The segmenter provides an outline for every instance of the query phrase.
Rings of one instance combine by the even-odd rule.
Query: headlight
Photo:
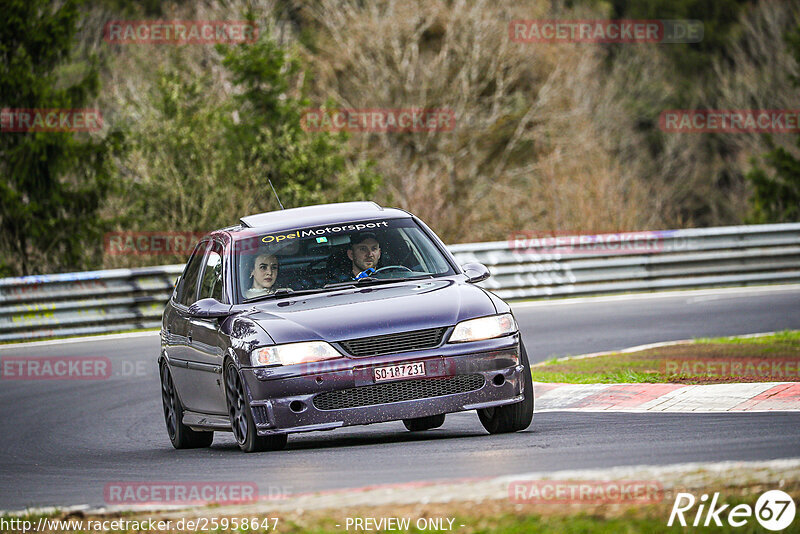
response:
[[[515,320],[511,313],[498,315],[463,321],[457,324],[449,340],[450,343],[475,341],[495,338],[514,333],[518,330]]]
[[[314,362],[336,358],[340,358],[343,356],[329,344],[322,341],[313,341],[263,347],[253,350],[250,356],[252,366],[280,365],[289,365]]]

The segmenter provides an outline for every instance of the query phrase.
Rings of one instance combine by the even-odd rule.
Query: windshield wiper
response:
[[[310,289],[298,290],[294,290],[290,288],[279,288],[274,293],[262,295],[253,298],[248,300],[248,302],[255,302],[268,299],[299,295],[317,292],[322,291],[322,288]]]
[[[322,287],[298,290],[293,290],[290,288],[278,288],[275,293],[258,296],[248,300],[247,302],[257,302],[270,299],[324,292],[332,290],[377,284],[408,281],[433,278],[434,276],[430,274],[416,276],[405,278],[376,278],[368,276],[357,280],[328,284]]]
[[[433,278],[433,275],[427,274],[426,275],[422,275],[410,277],[396,278],[376,278],[371,276],[367,276],[357,280],[328,284],[323,287],[334,289],[338,288],[355,287],[363,285],[368,285],[385,283],[409,281]]]

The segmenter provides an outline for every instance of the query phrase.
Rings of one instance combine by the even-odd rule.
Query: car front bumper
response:
[[[341,427],[421,417],[505,405],[523,400],[523,372],[531,372],[520,364],[520,342],[519,333],[501,338],[460,344],[446,344],[434,349],[371,357],[350,357],[311,364],[272,368],[245,368],[240,371],[250,399],[251,409],[259,435],[325,430]],[[376,382],[372,373],[375,367],[424,362],[426,370],[425,377]]]

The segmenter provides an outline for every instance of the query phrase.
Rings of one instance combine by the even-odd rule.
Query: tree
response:
[[[268,31],[264,31],[257,42],[230,48],[220,47],[219,51],[227,51],[222,64],[230,71],[233,83],[240,92],[234,99],[238,120],[227,125],[233,144],[234,164],[239,167],[242,175],[249,175],[267,196],[272,196],[266,180],[271,180],[286,205],[297,206],[328,201],[359,200],[367,198],[374,193],[380,183],[380,177],[373,171],[369,162],[349,167],[345,152],[346,134],[313,133],[303,130],[301,123],[302,112],[310,106],[309,100],[303,96],[303,86],[293,90],[291,84],[302,71],[299,61],[284,50],[270,36]],[[293,97],[292,92],[301,93]]]
[[[771,169],[769,173],[757,165],[757,161],[753,161],[753,168],[745,175],[753,186],[754,190],[751,200],[752,212],[748,222],[758,223],[800,222],[800,160],[783,147],[776,146],[771,137],[766,140],[772,150],[762,156]],[[787,43],[790,51],[798,63],[800,63],[800,25],[798,28],[787,36]],[[800,88],[800,78],[793,76],[793,83]],[[800,134],[796,143],[800,149]]]
[[[191,59],[179,48],[164,54],[165,67],[154,71],[145,83],[143,104],[124,120],[130,123],[128,151],[120,173],[123,191],[113,199],[127,229],[202,232],[234,224],[244,215],[279,209],[268,180],[272,182],[286,208],[342,200],[368,199],[379,185],[379,178],[368,163],[352,163],[348,155],[345,135],[309,132],[302,129],[300,116],[309,103],[295,87],[302,71],[299,61],[264,30],[256,43],[219,47],[224,77],[230,81],[233,89],[226,89],[208,72],[193,70]]]
[[[97,211],[110,186],[110,155],[122,140],[117,133],[98,139],[68,131],[11,132],[5,131],[0,134],[0,255],[0,275],[41,273],[54,270],[75,269],[95,265],[102,251],[100,235],[104,225]],[[98,67],[95,57],[79,65],[71,64],[70,58],[80,12],[76,1],[68,0],[56,7],[46,0],[5,0],[0,25],[0,106],[6,109],[75,109],[87,107],[99,89]]]
[[[613,18],[656,20],[700,20],[703,24],[703,39],[697,43],[667,44],[662,49],[675,65],[676,69],[672,74],[688,84],[702,82],[704,76],[709,75],[712,59],[716,54],[725,54],[731,37],[736,31],[737,20],[742,9],[748,2],[743,0],[611,0]]]

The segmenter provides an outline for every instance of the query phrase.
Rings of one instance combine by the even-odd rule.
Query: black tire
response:
[[[445,414],[444,414],[408,419],[404,419],[403,423],[409,431],[422,431],[437,428],[442,426],[445,420]]]
[[[523,367],[523,382],[524,386],[523,401],[508,405],[492,408],[477,409],[480,421],[486,430],[492,434],[515,432],[527,429],[532,423],[534,407],[534,396],[531,372],[524,344],[520,343],[520,361]]]
[[[195,431],[182,423],[183,413],[183,408],[174,385],[167,363],[162,361],[160,368],[162,402],[168,435],[173,446],[177,449],[185,449],[209,447],[213,443],[214,431]]]
[[[245,452],[255,452],[280,450],[284,448],[287,442],[288,434],[279,434],[267,436],[258,436],[250,407],[237,367],[233,362],[229,361],[226,365],[224,374],[226,398],[233,434],[241,450]]]

